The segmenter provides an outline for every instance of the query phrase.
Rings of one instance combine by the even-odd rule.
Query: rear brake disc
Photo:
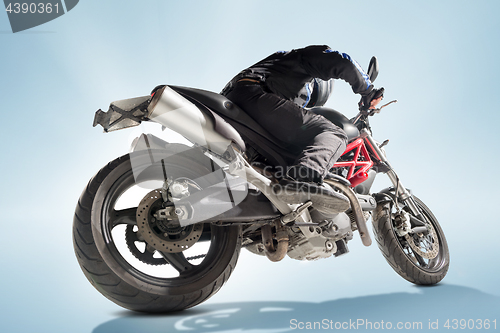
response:
[[[195,244],[199,239],[203,231],[203,224],[197,224],[181,227],[175,219],[175,213],[171,213],[169,218],[160,218],[155,214],[157,210],[162,209],[163,197],[159,188],[148,193],[141,201],[137,209],[136,219],[138,228],[141,235],[145,242],[154,248],[158,251],[166,253],[178,253],[186,250]],[[175,210],[174,205],[170,209]]]

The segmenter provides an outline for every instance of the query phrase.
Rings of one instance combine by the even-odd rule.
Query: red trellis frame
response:
[[[348,144],[346,149],[342,156],[354,151],[354,155],[351,161],[341,161],[334,164],[333,168],[341,167],[345,167],[349,168],[348,173],[346,178],[351,182],[352,187],[354,187],[366,180],[368,176],[367,172],[374,164],[366,147],[363,139],[359,138]]]

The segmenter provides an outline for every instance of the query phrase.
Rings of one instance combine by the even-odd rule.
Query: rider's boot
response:
[[[327,185],[322,183],[321,177],[316,177],[317,173],[313,170],[302,166],[290,168],[285,177],[277,184],[273,186],[273,190],[279,199],[289,204],[298,204],[311,201],[314,208],[323,213],[332,214],[340,213],[346,211],[350,206],[348,198],[343,194],[336,192]]]

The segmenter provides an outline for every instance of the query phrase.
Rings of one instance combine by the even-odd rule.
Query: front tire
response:
[[[437,238],[434,244],[438,250],[434,258],[428,259],[424,259],[421,255],[410,246],[407,238],[399,236],[396,232],[392,216],[394,212],[393,202],[378,205],[375,211],[372,221],[374,234],[380,250],[389,264],[400,276],[409,281],[418,285],[431,285],[436,284],[444,278],[448,271],[450,259],[448,247],[444,233],[437,220],[428,207],[419,199],[414,196],[412,196],[425,218],[426,222],[431,224]]]
[[[187,258],[186,251],[175,253],[162,253],[165,262],[175,274],[167,277],[146,272],[124,254],[128,250],[119,248],[124,242],[114,229],[120,226],[130,235],[134,236],[133,231],[137,207],[117,209],[117,202],[138,182],[162,181],[166,165],[169,171],[169,177],[188,179],[197,179],[202,188],[222,180],[223,172],[219,169],[214,172],[206,165],[214,167],[212,163],[207,163],[207,157],[200,153],[186,151],[182,149],[162,159],[163,153],[149,151],[125,155],[111,162],[97,173],[91,180],[79,199],[74,218],[73,231],[73,239],[76,256],[84,274],[96,289],[106,297],[117,304],[130,310],[146,312],[168,312],[186,309],[201,303],[217,292],[230,276],[236,264],[241,246],[240,228],[236,226],[224,227],[216,226],[207,223],[197,227],[204,229],[198,244],[203,240],[210,241],[209,246],[201,256]],[[149,253],[146,242],[144,253],[149,264],[156,264],[159,259],[153,257],[154,250]],[[135,242],[129,242],[128,246],[140,243],[139,239],[135,237]],[[141,170],[139,177],[134,170]]]

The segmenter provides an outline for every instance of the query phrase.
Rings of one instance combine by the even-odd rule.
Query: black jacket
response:
[[[368,76],[362,69],[359,64],[348,55],[331,49],[324,44],[323,46],[309,46],[301,49],[297,49],[287,52],[277,52],[262,60],[239,73],[226,87],[230,86],[242,78],[249,78],[256,79],[264,83],[269,90],[283,98],[290,100],[296,100],[299,95],[306,91],[310,93],[308,85],[312,82],[313,78],[319,78],[323,80],[336,79],[340,79],[344,80],[350,84],[354,93],[365,95],[371,92],[373,86]]]

